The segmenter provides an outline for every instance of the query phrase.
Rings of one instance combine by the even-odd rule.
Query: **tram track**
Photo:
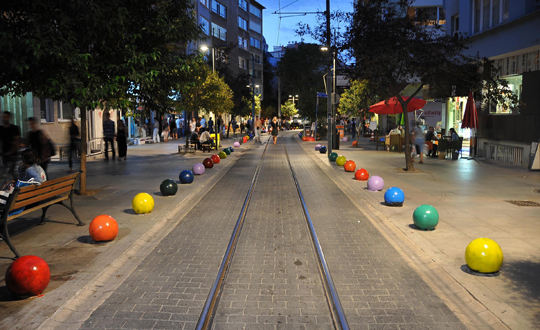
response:
[[[253,193],[257,185],[261,170],[271,138],[269,138],[254,174],[229,242],[218,271],[198,320],[196,330],[211,329],[224,288],[231,265],[233,261],[236,248],[238,244],[250,205]],[[332,323],[335,329],[343,329],[348,330],[349,326],[335,286],[332,279],[331,275],[316,233],[298,181],[283,139],[284,138],[280,138],[281,144],[285,153],[287,162],[301,207],[305,226],[310,238],[311,248],[314,254],[322,286]]]

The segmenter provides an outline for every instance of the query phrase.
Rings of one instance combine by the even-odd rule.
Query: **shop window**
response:
[[[497,103],[493,102],[489,104],[484,104],[484,109],[491,114],[512,114],[512,109],[510,108],[511,104],[510,100],[505,99],[505,101]],[[507,86],[509,90],[517,96],[517,100],[521,102],[522,90],[522,75],[517,75],[503,78],[507,81],[508,86]]]

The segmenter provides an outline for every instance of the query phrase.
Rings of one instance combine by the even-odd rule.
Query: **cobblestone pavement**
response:
[[[336,286],[351,329],[465,329],[453,313],[403,259],[378,231],[353,204],[334,182],[312,161],[295,140],[289,135],[283,139],[291,156],[291,162],[296,171],[298,180]]]
[[[139,265],[120,286],[85,322],[81,328],[85,329],[193,329],[197,321],[222,258],[255,170],[260,161],[263,145],[252,147],[206,195],[180,223],[157,246]]]
[[[242,231],[214,322],[214,329],[333,329],[328,306],[325,297],[301,206],[282,145],[270,144],[268,148]]]

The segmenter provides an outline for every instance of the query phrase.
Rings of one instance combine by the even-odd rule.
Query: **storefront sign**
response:
[[[497,72],[502,76],[517,74],[521,74],[525,72],[534,71],[540,70],[540,50],[535,50],[537,51],[530,52],[495,60],[493,65],[501,72]]]

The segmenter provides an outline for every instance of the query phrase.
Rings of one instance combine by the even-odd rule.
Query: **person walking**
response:
[[[208,121],[208,127],[209,133],[213,134],[214,132],[214,123],[212,117],[210,117]]]
[[[115,158],[116,154],[114,146],[114,139],[116,135],[115,130],[115,123],[110,118],[110,116],[109,112],[105,112],[104,116],[103,127],[104,138],[105,148],[105,160],[109,160],[108,151],[108,149],[109,143],[111,147],[112,157],[113,161]]]
[[[179,116],[176,120],[177,132],[178,139],[182,138],[183,136],[184,121]]]
[[[76,157],[79,149],[80,137],[79,139],[80,132],[79,134],[79,129],[75,122],[74,118],[71,118],[71,124],[69,130],[70,141],[69,150],[69,155],[68,160],[69,168],[68,173],[72,173],[73,171],[72,166],[73,168],[73,157]]]
[[[153,141],[154,143],[158,143],[160,142],[159,127],[159,122],[158,118],[154,117],[153,130]]]
[[[2,162],[4,169],[2,173],[2,175],[6,174],[9,176],[6,178],[2,178],[6,182],[14,179],[15,169],[16,164],[17,160],[17,149],[19,145],[20,138],[21,132],[19,127],[10,123],[11,117],[11,113],[6,110],[3,114],[3,126],[0,126],[0,139],[2,143]],[[7,169],[7,173],[4,172],[5,169]]]
[[[261,142],[260,133],[261,135],[260,129],[261,131],[262,123],[258,116],[256,116],[255,123],[255,141],[257,141]]]
[[[28,120],[30,130],[28,134],[28,139],[27,139],[29,148],[33,149],[36,151],[38,159],[38,163],[43,169],[47,174],[47,169],[53,155],[52,144],[48,141],[50,140],[47,134],[43,130],[39,129],[37,119],[33,117],[29,117]]]
[[[169,125],[171,137],[171,139],[176,139],[178,138],[177,133],[177,128],[176,121],[174,115],[170,118],[169,123]]]
[[[278,131],[278,122],[277,117],[273,117],[271,124],[272,130],[273,143],[274,145],[277,143]]]
[[[193,117],[191,121],[189,126],[190,130],[190,133],[195,132],[197,124],[196,118]]]
[[[169,137],[169,131],[170,133],[169,127],[169,123],[168,125],[167,119],[164,119],[162,123],[162,134],[164,142],[167,142]]]
[[[117,135],[116,140],[117,140],[119,161],[123,159],[126,160],[127,156],[127,129],[122,119],[118,121]]]
[[[425,143],[425,138],[422,130],[419,126],[418,123],[414,128],[413,135],[413,139],[416,150],[416,153],[420,156],[420,160],[419,163],[423,163],[423,147]],[[412,157],[412,161],[414,162],[414,157]]]

